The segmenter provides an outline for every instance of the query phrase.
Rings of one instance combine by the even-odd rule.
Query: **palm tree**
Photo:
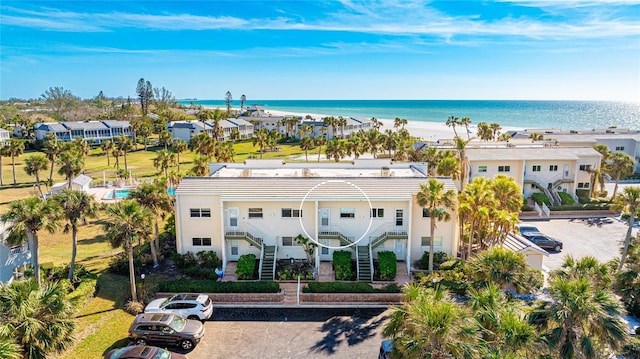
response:
[[[487,122],[479,122],[477,126],[477,135],[480,139],[484,141],[488,141],[493,139],[493,132]]]
[[[307,163],[308,161],[308,151],[314,147],[314,142],[313,138],[305,136],[300,139],[299,145],[301,149],[305,151],[305,159]]]
[[[132,139],[126,136],[122,135],[118,137],[117,146],[122,152],[122,153],[124,160],[124,166],[125,171],[128,171],[127,157],[127,153],[132,149]]]
[[[21,351],[21,347],[15,343],[15,339],[11,338],[0,338],[0,358],[13,359],[22,359]]]
[[[115,160],[114,163],[116,170],[119,170],[119,158],[122,154],[123,151],[117,147],[115,147],[112,151],[112,155],[113,155]]]
[[[334,158],[335,162],[339,162],[345,156],[346,152],[346,144],[345,140],[339,139],[334,139],[329,141],[328,141],[326,146],[325,153],[327,158]]]
[[[392,158],[392,150],[396,151],[399,140],[397,133],[390,129],[386,129],[382,138],[382,140],[383,148],[387,150],[388,152],[389,158]]]
[[[272,151],[274,151],[280,138],[280,134],[277,130],[273,129],[274,130],[269,131],[267,138],[269,147],[270,147]]]
[[[180,154],[188,149],[188,145],[187,142],[181,139],[177,139],[173,144],[172,147],[172,151],[176,154],[177,160],[177,167],[178,173],[180,170]]]
[[[159,150],[156,156],[153,160],[154,167],[160,171],[158,172],[163,172],[166,179],[168,176],[168,169],[171,165],[175,163],[175,154],[168,150]]]
[[[269,137],[269,133],[267,129],[263,128],[262,128],[255,132],[252,141],[254,148],[257,144],[258,145],[260,149],[260,158],[262,159],[263,155],[263,151],[266,146],[268,145]]]
[[[213,157],[215,150],[215,142],[206,132],[202,132],[197,135],[192,137],[190,141],[191,150],[201,155],[203,155],[210,159]]]
[[[4,185],[2,173],[3,164],[2,163],[2,158],[5,157],[9,157],[10,155],[10,148],[8,144],[4,145],[0,145],[0,186]]]
[[[208,174],[209,166],[208,168],[209,163],[209,159],[205,156],[196,155],[194,159],[194,166],[192,167],[191,172],[196,176],[204,176]]]
[[[66,189],[51,198],[55,201],[62,210],[61,212],[62,216],[67,222],[64,227],[64,233],[72,233],[72,253],[69,271],[69,281],[73,283],[73,277],[75,265],[75,261],[77,252],[77,240],[78,228],[80,224],[86,224],[88,218],[95,218],[99,209],[92,196],[84,192]]]
[[[474,239],[477,237],[479,242],[481,238],[479,234],[483,224],[488,222],[489,213],[491,208],[497,208],[496,200],[491,192],[491,182],[483,177],[476,177],[459,195],[458,201],[460,204],[460,211],[462,216],[471,222],[466,226],[461,220],[461,226],[468,229],[468,249],[467,258],[471,257]]]
[[[498,123],[491,123],[489,126],[492,132],[492,138],[494,141],[497,140],[499,133],[502,128]]]
[[[106,237],[114,248],[123,247],[127,252],[129,263],[129,275],[132,300],[135,302],[138,300],[135,283],[135,274],[133,252],[133,246],[136,241],[146,241],[152,238],[152,232],[149,226],[143,224],[147,223],[151,223],[153,217],[150,211],[132,200],[127,199],[108,206],[106,210],[109,219],[105,221],[103,226],[106,233]]]
[[[52,178],[54,170],[55,161],[57,157],[63,150],[62,142],[59,141],[55,135],[50,133],[46,135],[44,142],[44,152],[46,153],[49,160],[51,164],[49,178],[49,182],[52,182]]]
[[[37,186],[41,196],[43,196],[40,183],[40,172],[48,170],[49,162],[45,155],[41,154],[35,154],[30,156],[25,159],[25,164],[24,171],[29,175],[35,176]]]
[[[25,242],[25,240],[30,242],[34,261],[34,273],[37,282],[39,286],[41,282],[40,274],[38,231],[46,230],[52,233],[57,230],[59,223],[59,213],[55,205],[49,200],[42,200],[36,197],[30,197],[25,199],[16,200],[9,203],[9,208],[6,213],[1,216],[3,222],[8,224],[9,237],[7,239],[10,243],[17,244]]]
[[[519,293],[530,292],[538,288],[527,287],[529,283],[524,279],[528,276],[530,270],[525,256],[521,253],[516,253],[511,250],[500,247],[493,247],[489,249],[481,252],[476,256],[467,261],[469,276],[476,287],[483,288],[490,284],[498,286],[501,291],[509,291],[514,290]]]
[[[108,163],[108,167],[110,167],[110,156],[109,158],[110,153],[114,150],[114,146],[113,142],[109,140],[105,140],[105,141],[101,143],[100,147],[103,152],[106,155]]]
[[[159,134],[158,137],[160,146],[161,145],[163,145],[165,150],[167,150],[169,145],[172,143],[173,138],[171,134],[171,133],[166,130],[162,130]]]
[[[327,139],[325,138],[324,133],[316,138],[315,138],[314,142],[317,147],[318,145],[318,162],[320,162],[321,150],[323,145],[327,143]],[[324,132],[326,129],[326,127],[322,127],[320,132]]]
[[[465,184],[467,180],[467,173],[468,161],[466,155],[466,147],[470,140],[464,140],[459,137],[455,137],[454,140],[455,147],[458,154],[458,158],[460,166],[460,191],[464,190]]]
[[[81,173],[84,167],[84,158],[78,150],[74,148],[70,148],[65,151],[60,153],[56,160],[59,166],[58,172],[60,175],[64,175],[68,183],[68,188],[71,189],[71,183],[73,178]]]
[[[626,326],[620,317],[623,312],[618,300],[614,296],[609,289],[596,285],[586,277],[574,278],[570,276],[563,276],[552,273],[550,281],[549,291],[552,301],[543,301],[535,307],[529,318],[529,322],[537,327],[542,334],[539,342],[546,344],[550,353],[554,353],[563,359],[584,358],[590,359],[605,357],[605,353],[598,350],[610,348],[614,350],[619,348],[627,339]]]
[[[12,163],[13,183],[14,186],[17,185],[15,169],[15,158],[23,153],[25,148],[23,140],[14,139],[10,139],[9,142],[9,151],[11,158]]]
[[[607,172],[615,178],[615,184],[613,192],[611,196],[613,199],[616,196],[620,178],[625,177],[633,173],[635,169],[635,164],[633,158],[622,152],[616,152],[610,158],[611,162],[607,167]]]
[[[394,338],[394,350],[399,352],[403,358],[477,358],[476,348],[478,343],[476,327],[468,311],[463,307],[457,304],[450,295],[439,286],[435,289],[422,287],[410,283],[404,290],[406,297],[404,304],[393,309],[389,320],[383,330],[383,336]]]
[[[445,190],[444,183],[430,177],[426,184],[420,184],[420,190],[416,196],[419,205],[425,209],[430,219],[430,236],[429,259],[429,272],[433,273],[433,255],[435,251],[435,237],[436,221],[449,221],[452,215],[447,211],[453,209],[455,205],[455,199],[456,193],[453,189]]]
[[[147,151],[148,147],[148,137],[152,134],[153,130],[152,126],[151,124],[147,122],[143,122],[140,126],[137,133],[141,136],[143,137],[144,151]]]
[[[336,129],[338,125],[338,119],[332,116],[328,116],[330,117],[324,117],[322,120],[326,128],[327,127],[331,127],[332,129],[331,137],[329,138],[333,139],[337,137],[336,134]]]
[[[337,119],[337,125],[340,126],[341,130],[341,139],[344,139],[344,128],[347,124],[348,123],[347,119],[341,116]]]
[[[0,311],[2,319],[0,323],[0,338],[10,338],[19,344],[22,354],[18,358],[31,359],[41,359],[49,357],[54,353],[61,353],[70,347],[74,342],[73,333],[76,325],[72,317],[75,309],[67,297],[66,289],[57,282],[48,283],[42,287],[32,279],[24,281],[15,281],[7,285],[0,285]],[[16,356],[5,356],[1,354],[3,358],[11,358]]]
[[[381,142],[381,134],[376,130],[371,130],[366,133],[366,139],[368,146],[369,150],[373,156],[375,159]]]
[[[244,113],[244,109],[246,102],[246,97],[243,93],[243,96],[242,94],[240,98],[241,106],[241,113]]]
[[[620,271],[623,268],[628,251],[630,240],[635,220],[635,216],[640,215],[640,187],[634,187],[625,187],[622,193],[621,193],[614,198],[614,209],[626,212],[629,216],[628,227],[625,237],[623,251],[619,266]]]
[[[130,198],[149,210],[154,217],[155,221],[155,240],[153,240],[150,246],[154,263],[154,268],[158,266],[157,250],[159,249],[159,232],[158,217],[160,217],[164,220],[166,215],[173,210],[173,200],[167,193],[167,185],[166,180],[158,180],[153,183],[146,183],[131,191],[128,198]]]
[[[459,118],[458,118],[454,116],[449,116],[445,123],[447,127],[451,127],[453,129],[454,133],[454,137],[459,137],[456,130],[456,126],[460,124]]]
[[[393,124],[394,129],[398,130],[399,128],[403,128],[407,125],[408,121],[405,119],[396,117],[394,120],[394,126]]]
[[[470,137],[470,133],[469,126],[471,123],[472,122],[470,118],[468,117],[462,117],[459,122],[459,125],[464,126],[467,134],[467,138],[469,141]]]
[[[74,141],[69,143],[70,146],[75,148],[82,156],[86,157],[89,153],[91,148],[87,141],[82,138],[78,137],[76,137]]]

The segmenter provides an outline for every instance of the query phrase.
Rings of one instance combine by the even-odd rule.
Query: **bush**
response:
[[[245,254],[241,255],[237,263],[237,267],[235,272],[239,279],[248,280],[255,279],[256,265],[256,256],[253,254]]]
[[[86,278],[77,286],[78,287],[74,290],[67,296],[69,300],[73,302],[76,308],[81,308],[96,294],[97,279],[90,279]]]
[[[373,287],[371,284],[359,282],[355,283],[335,282],[310,282],[307,286],[303,288],[303,292],[308,293],[373,293],[374,291]]]
[[[354,280],[354,273],[352,269],[351,251],[333,251],[333,267],[335,274],[336,280]]]
[[[192,278],[201,279],[217,280],[218,279],[218,275],[216,274],[214,270],[207,268],[203,268],[199,266],[194,266],[186,269],[185,268],[184,274]]]
[[[281,290],[278,283],[273,281],[238,282],[219,282],[204,280],[194,280],[190,281],[178,280],[160,282],[158,286],[158,291],[165,292],[174,292],[172,293],[183,292],[212,293],[277,293]]]
[[[626,358],[640,358],[640,338],[637,338],[631,337],[627,343],[623,346],[622,352],[621,354]],[[636,330],[636,335],[639,335],[638,330]]]
[[[572,205],[576,202],[575,201],[572,196],[565,192],[558,192],[558,194],[561,200],[561,204],[564,205]]]
[[[201,251],[197,253],[198,264],[204,267],[212,269],[218,268],[221,266],[221,262],[217,255],[216,251]]]
[[[189,252],[183,255],[176,253],[172,256],[172,260],[173,260],[177,268],[184,269],[191,267],[196,266],[198,262],[196,257],[193,253]]]
[[[578,198],[579,203],[583,204],[588,203],[589,203],[590,199],[590,193],[588,189],[576,189],[575,193]]]
[[[433,256],[434,260],[434,270],[435,270],[439,269],[441,264],[449,260],[450,259],[448,254],[444,252],[435,252]],[[431,252],[425,251],[422,256],[420,262],[420,268],[426,271],[429,267],[429,253]]]
[[[379,293],[400,293],[403,289],[395,283],[393,283],[384,286],[380,288],[374,288],[374,292]]]
[[[397,266],[395,253],[391,251],[382,251],[378,253],[378,263],[380,275],[380,280],[394,280],[396,276],[396,266]]]
[[[440,264],[439,270],[444,271],[453,270],[462,267],[463,263],[461,260],[456,259],[452,259]]]
[[[531,195],[531,197],[538,205],[542,205],[542,203],[546,204],[548,206],[552,205],[548,197],[543,193],[536,192]]]
[[[129,275],[129,262],[127,254],[123,252],[116,255],[110,261],[108,270],[114,274],[123,275]],[[138,274],[144,266],[150,265],[153,261],[150,255],[143,253],[145,254],[134,255],[134,269]]]
[[[136,301],[128,301],[125,305],[125,310],[129,313],[133,315],[141,314],[144,310],[144,303]]]

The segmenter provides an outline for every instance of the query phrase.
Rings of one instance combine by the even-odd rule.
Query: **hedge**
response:
[[[439,252],[435,252],[433,256],[434,260],[434,269],[439,269],[440,265],[445,262],[446,262],[450,259],[448,254],[444,252],[438,251]],[[420,267],[420,269],[427,270],[429,267],[429,251],[424,251],[419,263]]]
[[[253,254],[245,254],[240,256],[239,260],[238,260],[235,273],[238,275],[238,279],[248,280],[255,279],[254,276],[256,269],[256,256]]]
[[[573,205],[575,202],[574,198],[569,194],[564,192],[558,192],[558,194],[561,200],[562,205]]]
[[[273,281],[239,282],[217,282],[205,280],[193,280],[187,281],[183,280],[161,281],[158,286],[158,291],[163,292],[185,292],[208,293],[279,293],[280,287],[278,283]]]
[[[333,264],[335,275],[336,280],[351,280],[354,278],[354,274],[352,270],[352,256],[350,251],[333,251]]]
[[[380,280],[394,280],[396,276],[396,256],[394,252],[390,251],[382,251],[378,253],[378,263],[380,274]]]
[[[402,291],[397,284],[390,284],[375,290],[371,284],[359,282],[355,283],[335,282],[310,282],[307,286],[303,287],[303,293],[398,293]]]
[[[544,203],[548,206],[552,205],[548,197],[543,193],[535,192],[537,193],[532,193],[531,197],[538,205],[542,205],[540,204]]]

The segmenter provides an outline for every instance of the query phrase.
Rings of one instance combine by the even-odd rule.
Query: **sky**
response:
[[[108,97],[134,96],[138,79],[143,78],[156,87],[166,87],[176,98],[223,99],[227,90],[237,99],[243,94],[249,99],[398,99],[593,100],[640,101],[640,1],[537,0],[489,1],[354,1],[350,0],[270,1],[26,1],[4,0],[0,3],[0,98],[38,98],[47,88],[59,86],[82,98],[93,98],[101,91]]]

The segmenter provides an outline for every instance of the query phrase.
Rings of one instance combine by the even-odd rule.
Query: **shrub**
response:
[[[536,192],[531,195],[531,197],[538,205],[542,205],[542,203],[546,204],[548,206],[552,205],[548,197],[543,193]]]
[[[199,263],[198,262],[196,257],[193,253],[189,252],[183,255],[176,253],[172,256],[172,260],[173,260],[177,268],[184,269],[195,266]]]
[[[590,193],[588,189],[576,189],[575,193],[578,198],[579,203],[583,204],[588,203],[589,203],[590,199]]]
[[[221,264],[221,262],[217,255],[216,251],[200,251],[197,254],[198,265],[199,264],[204,267],[212,269],[219,268]]]
[[[253,254],[245,254],[241,255],[237,263],[237,267],[235,272],[238,276],[238,279],[245,279],[243,280],[255,279],[254,274],[256,270],[256,256]]]
[[[347,251],[333,251],[333,266],[335,273],[336,280],[354,280],[354,273],[352,269],[352,265],[351,252]]]
[[[202,279],[217,280],[218,276],[213,269],[207,268],[203,268],[199,266],[193,266],[193,267],[186,268],[184,273],[191,278]]]
[[[133,315],[141,314],[144,310],[144,303],[136,301],[128,301],[125,305],[125,310],[129,313]]]
[[[623,347],[621,355],[622,354],[626,358],[640,358],[640,338],[636,337],[631,337],[628,341]],[[640,334],[637,329],[640,327],[636,328],[636,335]]]
[[[204,280],[194,280],[190,281],[178,280],[160,282],[158,286],[158,291],[165,292],[186,292],[209,293],[278,293],[280,288],[279,283],[272,281],[238,282],[219,282]]]
[[[123,275],[129,275],[129,262],[127,254],[123,252],[116,255],[112,258],[109,264],[108,270],[114,274]],[[141,255],[135,256],[134,254],[134,270],[139,273],[144,265],[152,263],[152,258],[148,255]]]
[[[73,302],[76,308],[81,308],[95,295],[97,283],[97,279],[92,279],[86,278],[77,286],[78,287],[74,290],[67,296],[69,300]]]
[[[434,259],[434,268],[435,270],[439,269],[441,264],[449,260],[449,256],[447,253],[443,252],[435,252],[433,257]],[[420,262],[420,268],[426,270],[429,268],[429,252],[425,251],[422,256]]]
[[[403,289],[395,283],[393,283],[384,286],[380,288],[374,288],[374,292],[379,293],[400,293]]]
[[[390,251],[382,251],[378,253],[378,263],[380,275],[380,280],[394,280],[396,276],[396,256],[394,252]]]
[[[576,202],[575,201],[571,195],[565,192],[558,192],[558,194],[561,200],[562,205],[572,205]]]
[[[452,270],[462,267],[463,263],[461,260],[453,259],[452,259],[440,264],[439,268],[441,271],[445,271]]]
[[[308,293],[373,293],[374,291],[373,287],[371,284],[359,282],[355,283],[335,282],[310,282],[307,286],[303,288],[303,292]]]

